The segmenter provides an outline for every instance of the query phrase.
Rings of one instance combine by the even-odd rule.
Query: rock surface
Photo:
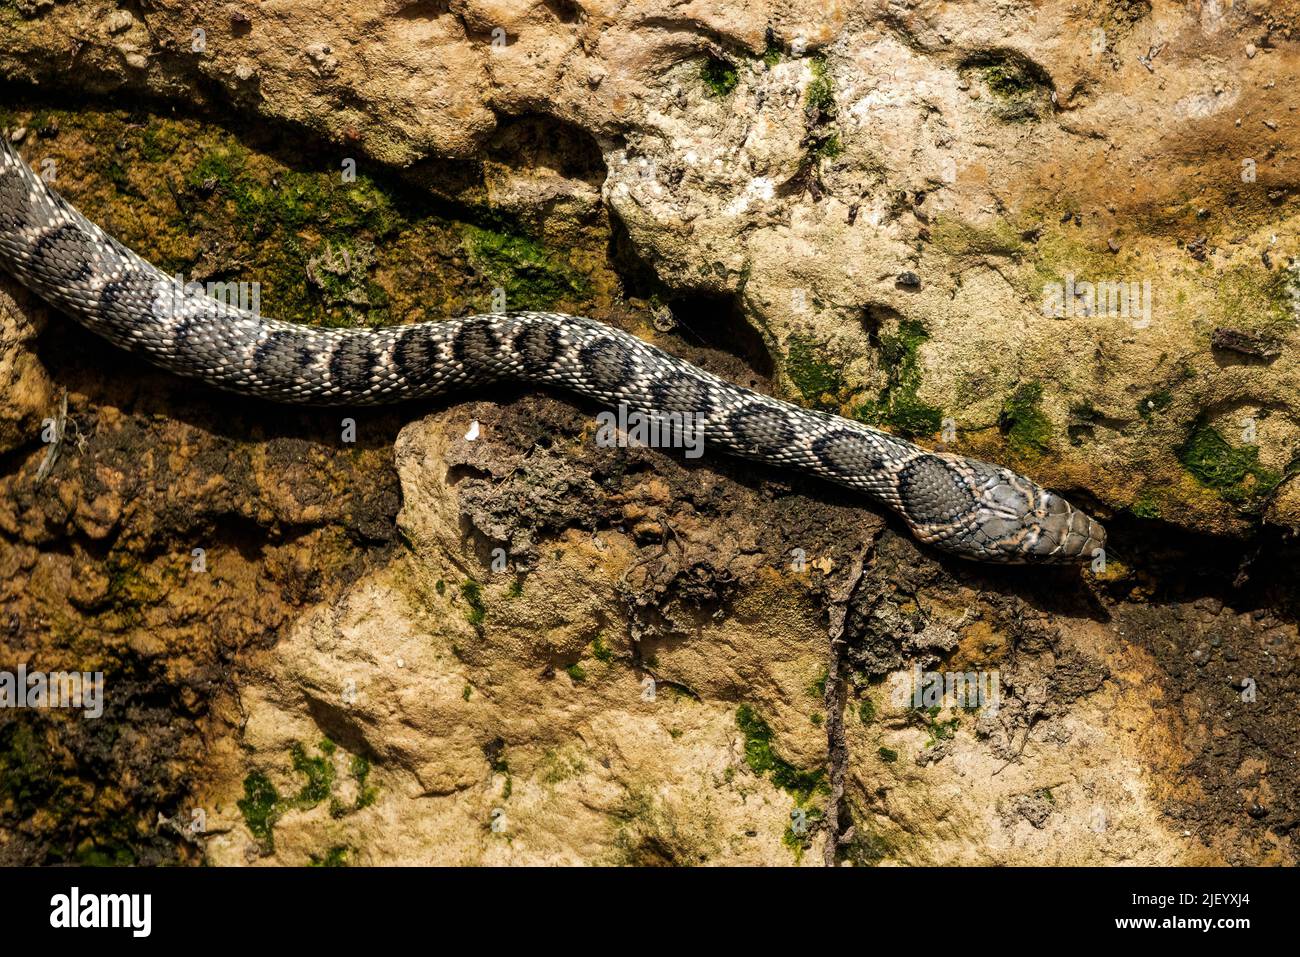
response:
[[[268,313],[331,323],[410,321],[506,304],[561,306],[614,322],[732,379],[1020,469],[1111,517],[1113,553],[1100,575],[978,569],[937,560],[848,496],[707,457],[700,467],[649,451],[594,449],[590,410],[551,398],[507,396],[357,419],[358,443],[340,441],[340,416],[282,411],[191,388],[106,351],[0,279],[0,557],[4,661],[98,663],[127,690],[114,730],[147,712],[159,739],[114,733],[108,764],[93,765],[104,742],[75,723],[0,716],[0,763],[25,786],[0,790],[0,860],[205,859],[219,863],[881,863],[1295,863],[1297,644],[1293,549],[1279,538],[1300,526],[1296,327],[1296,3],[1099,0],[1084,4],[538,2],[41,4],[0,0],[0,116],[30,161],[55,160],[61,189],[114,234],[193,279],[261,279]],[[910,707],[892,692],[914,669],[999,676],[998,708]],[[66,101],[68,92],[150,104],[129,115]],[[213,574],[189,577],[192,549],[211,548]],[[45,476],[47,419],[65,436]],[[42,817],[52,793],[94,795]],[[57,765],[35,762],[36,740],[59,742]],[[362,174],[354,187],[337,188],[350,160]],[[161,740],[172,760],[145,776]]]

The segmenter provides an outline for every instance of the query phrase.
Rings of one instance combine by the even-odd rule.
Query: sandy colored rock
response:
[[[119,684],[112,788],[86,770],[100,743],[75,725],[0,725],[0,778],[38,787],[0,789],[0,860],[19,862],[817,864],[945,863],[1295,863],[1295,549],[1278,535],[1300,528],[1296,399],[1295,3],[1049,2],[1011,11],[991,4],[479,3],[200,3],[126,10],[91,2],[0,4],[0,75],[32,101],[0,105],[0,126],[21,126],[24,156],[57,161],[60,187],[118,235],[207,279],[238,261],[270,281],[291,319],[347,324],[411,321],[484,310],[499,288],[519,304],[588,311],[738,382],[1015,467],[1084,502],[1109,522],[1111,553],[1084,574],[978,568],[936,558],[850,495],[711,457],[697,467],[651,451],[594,449],[590,408],[552,397],[503,395],[360,419],[361,445],[341,445],[339,419],[273,410],[188,387],[69,336],[70,352],[37,332],[60,320],[0,282],[2,664],[23,660],[104,664]],[[911,706],[897,696],[916,670],[1000,677],[996,704]],[[183,117],[68,114],[39,99],[50,91],[177,106]],[[37,483],[39,427],[67,389],[73,439],[49,481]],[[354,192],[327,186],[350,158],[366,178]],[[211,547],[212,575],[186,578],[198,542]],[[837,600],[848,624],[834,644],[827,623]],[[60,792],[96,799],[36,810]]]

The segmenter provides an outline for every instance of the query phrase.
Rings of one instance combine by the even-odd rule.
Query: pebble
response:
[[[10,138],[11,142],[16,143],[20,143],[25,137],[27,133],[27,127],[18,127],[11,133]]]
[[[103,22],[105,30],[111,35],[117,35],[127,31],[133,26],[135,21],[133,15],[125,10],[117,10],[107,16]]]
[[[1254,44],[1248,43],[1245,48],[1245,53],[1248,58],[1254,58],[1257,52],[1257,50]]]
[[[1117,240],[1113,239],[1108,240],[1108,248],[1112,254],[1119,252],[1121,247]]]

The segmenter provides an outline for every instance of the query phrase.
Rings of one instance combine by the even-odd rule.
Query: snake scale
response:
[[[708,446],[741,457],[811,474],[855,490],[898,513],[918,539],[944,551],[972,559],[996,562],[1087,561],[1104,543],[1105,533],[1098,523],[1060,497],[1009,469],[953,454],[936,453],[849,419],[807,409],[733,385],[626,333],[589,319],[550,312],[510,312],[375,329],[318,329],[263,318],[196,291],[167,276],[90,222],[29,168],[0,133],[0,264],[31,291],[104,338],[169,370],[225,390],[284,403],[363,406],[452,393],[472,387],[515,381],[558,388],[613,406],[622,404],[645,415],[694,415]]]

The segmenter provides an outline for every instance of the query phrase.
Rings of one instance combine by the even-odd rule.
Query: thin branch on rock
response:
[[[841,677],[843,638],[848,606],[862,579],[865,559],[874,545],[868,545],[855,559],[845,583],[833,597],[829,613],[829,638],[827,674],[823,695],[826,725],[831,794],[827,802],[824,820],[826,839],[823,849],[824,864],[831,867],[836,866],[839,849],[849,833],[841,834],[840,821],[848,759],[848,752],[844,729],[845,685]]]

